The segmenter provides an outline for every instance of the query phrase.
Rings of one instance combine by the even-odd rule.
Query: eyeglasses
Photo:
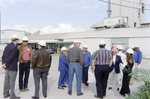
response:
[[[29,42],[27,41],[22,41],[25,42]]]

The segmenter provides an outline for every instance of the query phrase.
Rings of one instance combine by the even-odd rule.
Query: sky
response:
[[[68,32],[79,31],[90,30],[90,25],[91,25],[100,21],[104,19],[103,18],[107,17],[107,3],[104,3],[98,0],[0,0],[1,6],[1,25],[2,29],[11,29],[22,30],[34,33],[35,32],[39,30],[41,31],[41,34],[52,33],[57,33]],[[150,22],[150,10],[146,12],[147,14],[146,22]],[[147,4],[150,4],[150,0],[147,0]],[[150,6],[147,7],[148,8],[150,9]]]

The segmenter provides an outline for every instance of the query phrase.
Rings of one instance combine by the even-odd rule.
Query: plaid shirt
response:
[[[95,65],[109,65],[110,60],[112,60],[112,56],[110,51],[104,48],[100,48],[99,50],[95,51],[92,55],[92,59],[96,61]]]

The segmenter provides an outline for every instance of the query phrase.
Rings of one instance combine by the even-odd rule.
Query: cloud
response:
[[[70,32],[79,31],[83,31],[84,29],[80,27],[73,28],[70,24],[68,24],[60,23],[59,26],[60,27],[54,28],[50,25],[47,26],[42,28],[41,30],[41,34],[54,33],[59,33]]]
[[[81,27],[73,27],[69,24],[60,23],[58,27],[54,28],[50,25],[44,27],[40,29],[38,28],[29,29],[27,26],[23,25],[16,25],[12,27],[10,26],[2,26],[2,30],[5,29],[9,29],[20,30],[29,32],[33,33],[38,31],[39,30],[41,34],[44,34],[57,33],[72,32],[79,31],[83,31],[85,30]]]

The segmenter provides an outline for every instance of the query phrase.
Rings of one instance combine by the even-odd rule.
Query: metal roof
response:
[[[99,30],[94,31],[96,30],[86,31],[75,32],[67,33],[62,33],[46,34],[39,35],[29,36],[30,41],[31,40],[48,40],[63,39],[79,39],[94,38],[150,38],[150,28],[118,28],[120,29],[116,28],[118,29],[108,29],[97,31]]]

